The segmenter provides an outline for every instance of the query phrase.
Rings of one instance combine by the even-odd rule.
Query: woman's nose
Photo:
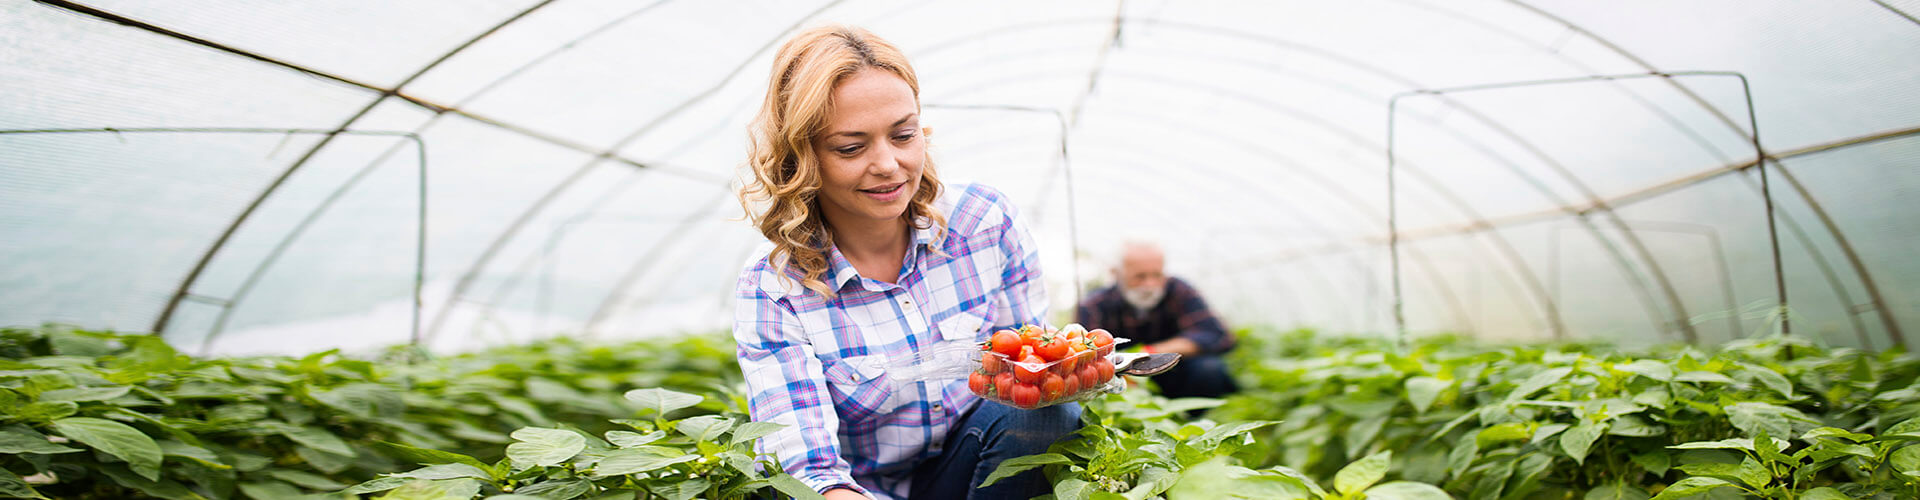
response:
[[[890,176],[902,166],[901,154],[905,153],[903,149],[883,141],[872,150],[874,157],[868,168],[870,174],[883,177]]]

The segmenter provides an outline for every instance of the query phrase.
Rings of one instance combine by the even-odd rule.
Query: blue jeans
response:
[[[915,467],[910,500],[979,499],[1026,499],[1051,493],[1052,489],[1040,468],[1032,469],[984,488],[978,486],[1006,459],[1046,452],[1050,445],[1080,429],[1081,406],[1077,403],[1062,404],[1034,410],[1021,410],[991,401],[983,400],[949,432],[942,454]]]

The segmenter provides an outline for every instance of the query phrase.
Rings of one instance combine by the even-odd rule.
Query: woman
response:
[[[937,342],[983,341],[994,329],[1041,322],[1047,302],[1034,243],[1005,196],[984,186],[943,187],[927,154],[927,130],[921,127],[916,75],[898,48],[862,29],[828,25],[796,35],[777,52],[765,101],[751,128],[750,180],[740,193],[742,205],[772,247],[749,262],[738,283],[734,332],[739,360],[748,382],[752,419],[786,425],[760,441],[760,449],[777,456],[786,471],[830,498],[1027,498],[1049,492],[1045,479],[1035,470],[985,488],[976,488],[1004,459],[1044,452],[1052,442],[1077,430],[1080,408],[1072,403],[1025,412],[975,397],[962,379],[898,383],[886,369]]]

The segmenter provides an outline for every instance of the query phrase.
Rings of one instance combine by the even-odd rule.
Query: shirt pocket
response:
[[[834,405],[842,420],[857,422],[865,420],[875,414],[887,412],[894,392],[892,385],[885,376],[886,357],[878,354],[832,359],[822,359],[823,370]]]
[[[994,327],[995,309],[987,300],[969,309],[958,309],[944,317],[934,319],[935,327],[942,341],[976,342],[985,341]]]

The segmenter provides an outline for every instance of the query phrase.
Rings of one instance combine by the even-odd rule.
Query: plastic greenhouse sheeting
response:
[[[727,328],[734,277],[760,241],[732,198],[773,48],[797,29],[828,22],[862,25],[903,47],[918,69],[937,162],[949,181],[989,183],[1013,197],[1037,232],[1056,316],[1064,317],[1078,291],[1105,283],[1119,239],[1145,236],[1165,243],[1172,273],[1192,280],[1230,322],[1380,333],[1396,331],[1390,226],[1398,228],[1399,282],[1409,332],[1460,331],[1491,338],[1717,342],[1767,331],[1779,300],[1749,108],[1763,149],[1794,333],[1867,349],[1904,345],[1920,328],[1920,203],[1920,4],[1912,1],[1690,1],[1007,2],[511,0],[311,3],[0,0],[0,223],[0,322],[158,331],[174,344],[213,353],[300,352],[407,342],[415,333],[413,294],[417,262],[423,293],[416,335],[434,349],[465,349],[557,334],[610,337]],[[1557,83],[1427,93],[1416,90],[1560,79]],[[424,186],[425,255],[416,252]],[[1388,145],[1393,149],[1394,194],[1387,194]]]

